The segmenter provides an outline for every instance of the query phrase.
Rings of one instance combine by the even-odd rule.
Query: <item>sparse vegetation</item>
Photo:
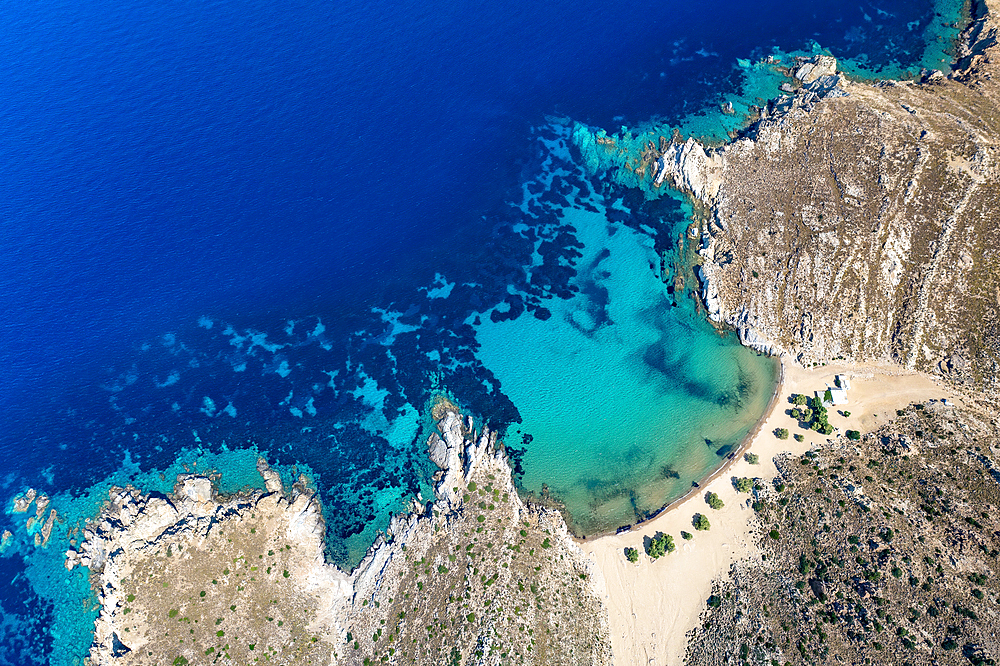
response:
[[[717,602],[690,644],[687,662],[710,665],[729,663],[736,645],[748,645],[746,661],[752,664],[787,663],[928,664],[921,654],[933,653],[944,664],[952,650],[966,662],[987,664],[1000,649],[993,627],[1000,621],[1000,587],[991,574],[1000,555],[1000,517],[980,508],[1000,505],[1000,467],[994,453],[981,444],[1000,440],[1000,433],[991,419],[968,412],[958,415],[943,409],[909,408],[891,424],[847,447],[838,445],[797,457],[779,458],[775,492],[754,501],[765,564],[739,564],[734,570],[735,582],[719,582],[712,593]]]

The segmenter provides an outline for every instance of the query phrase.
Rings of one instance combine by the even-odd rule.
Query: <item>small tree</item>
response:
[[[854,430],[847,430],[846,435],[849,439],[854,440],[860,440],[861,436],[861,432]]]
[[[785,428],[776,428],[774,432],[775,436],[779,439],[783,440],[787,440],[789,436],[789,430]]]
[[[749,453],[749,452],[744,455],[745,460],[750,464],[755,465],[759,464],[759,455],[754,453]],[[787,439],[787,434],[785,438]]]
[[[723,501],[719,497],[716,493],[712,492],[708,492],[705,497],[706,501],[711,508],[717,510],[721,509],[725,506]]]
[[[804,440],[804,436],[802,434],[796,433],[795,435],[794,433],[794,438],[797,442],[801,442]]]
[[[681,531],[680,533],[682,538],[685,540],[690,540],[694,537],[691,533],[685,531]]]
[[[807,397],[803,394],[793,394],[792,399],[793,404],[803,406],[807,404]]]
[[[625,548],[625,555],[628,561],[632,563],[636,563],[639,558],[639,553],[637,549],[629,547]]]
[[[824,401],[827,402],[833,402],[833,398],[831,389],[827,388],[824,393]]]
[[[791,417],[797,421],[802,421],[802,412],[797,408],[792,408],[789,413]]]
[[[695,514],[693,521],[693,525],[697,531],[706,531],[710,529],[710,524],[708,518],[703,514]]]
[[[746,477],[742,477],[737,479],[735,483],[735,487],[738,492],[745,493],[749,493],[753,488],[753,482],[750,478]]]

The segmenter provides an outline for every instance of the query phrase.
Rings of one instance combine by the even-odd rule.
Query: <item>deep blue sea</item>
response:
[[[285,470],[306,469],[323,495],[330,559],[353,567],[391,513],[417,492],[427,493],[432,472],[424,451],[427,403],[445,391],[478,418],[503,430],[525,492],[550,491],[566,500],[579,532],[642,517],[721,459],[751,424],[772,383],[767,364],[707,327],[688,295],[667,290],[677,240],[690,212],[676,197],[651,198],[581,165],[568,128],[571,121],[612,131],[648,122],[725,132],[720,100],[777,93],[777,78],[751,88],[747,65],[775,53],[830,51],[867,77],[915,76],[922,67],[948,68],[948,51],[963,19],[955,0],[744,2],[713,0],[392,3],[99,0],[41,0],[0,6],[0,359],[1,455],[0,494],[4,502],[30,486],[52,495],[64,521],[47,548],[34,548],[22,516],[2,516],[15,539],[0,561],[0,664],[71,663],[85,654],[93,606],[85,604],[86,580],[58,570],[71,530],[96,504],[111,479],[155,485],[158,472],[187,459],[207,466],[227,455],[251,465],[258,450]],[[649,452],[656,442],[630,441],[619,452],[600,425],[587,453],[614,458],[609,480],[582,469],[572,478],[548,477],[559,443],[539,441],[548,420],[578,434],[595,419],[599,404],[567,412],[565,368],[639,410],[661,398],[674,410],[684,401],[705,406],[690,431],[701,452],[664,460]],[[633,479],[637,466],[657,472]]]

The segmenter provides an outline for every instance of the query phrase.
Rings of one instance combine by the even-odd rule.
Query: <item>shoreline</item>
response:
[[[753,450],[761,460],[753,466],[741,457],[730,460],[708,480],[656,516],[627,532],[580,541],[580,547],[590,556],[606,581],[605,601],[609,615],[615,666],[683,664],[687,632],[698,625],[714,581],[726,576],[735,561],[760,559],[757,517],[751,506],[752,494],[738,493],[723,473],[732,470],[735,476],[749,476],[770,483],[778,474],[774,458],[784,454],[799,455],[837,440],[847,429],[874,430],[895,418],[895,410],[910,403],[949,397],[960,403],[966,402],[952,388],[941,383],[940,378],[890,365],[837,363],[814,368],[803,368],[783,356],[781,382],[766,417],[762,419],[741,451]],[[773,408],[794,393],[810,393],[832,382],[835,374],[847,374],[852,380],[848,406],[850,418],[834,413],[830,419],[839,433],[829,436],[801,428],[785,411]],[[653,561],[644,553],[643,540],[660,532],[674,536],[677,550]],[[804,435],[803,441],[780,440],[770,432],[779,426]],[[711,509],[700,495],[714,491],[726,504],[721,510]],[[707,515],[712,525],[709,531],[696,531],[691,524],[695,514]],[[623,555],[626,546],[641,551],[639,562],[630,564]],[[692,533],[692,540],[681,540],[680,530]]]
[[[759,434],[764,423],[770,418],[780,396],[785,380],[785,361],[784,356],[775,357],[779,364],[778,379],[771,397],[763,413],[754,426],[744,437],[736,448],[730,452],[720,466],[695,482],[687,492],[663,506],[652,515],[631,525],[626,529],[622,526],[613,531],[573,538],[578,544],[587,544],[611,536],[625,536],[646,526],[687,501],[741,460]]]

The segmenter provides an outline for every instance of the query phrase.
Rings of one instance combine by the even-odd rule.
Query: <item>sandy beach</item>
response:
[[[623,534],[602,537],[580,544],[604,574],[615,666],[670,666],[683,663],[686,633],[697,625],[711,591],[712,580],[727,574],[732,563],[743,558],[760,558],[753,533],[755,521],[748,494],[738,495],[732,484],[733,477],[755,477],[770,481],[778,473],[772,459],[783,451],[800,454],[850,429],[868,432],[888,422],[895,410],[916,401],[947,398],[961,404],[961,399],[931,376],[895,366],[861,365],[831,365],[806,369],[782,359],[782,382],[769,412],[743,449],[759,456],[760,463],[752,466],[741,456],[717,472],[696,491],[651,520]],[[802,393],[809,395],[833,385],[836,374],[850,377],[849,404],[830,410],[829,422],[839,431],[830,437],[799,428],[789,414],[791,394]],[[654,562],[643,551],[643,539],[659,532],[673,535],[678,550]],[[696,531],[691,524],[694,514],[704,513],[712,523],[709,531]],[[716,492],[726,504],[722,510],[712,510],[705,501],[705,492]],[[777,427],[804,435],[804,441],[780,440],[773,433]],[[637,548],[641,553],[639,563],[631,564],[624,556],[625,547]],[[688,542],[680,537],[682,529],[695,536]],[[850,413],[848,418],[837,413],[837,408]]]

